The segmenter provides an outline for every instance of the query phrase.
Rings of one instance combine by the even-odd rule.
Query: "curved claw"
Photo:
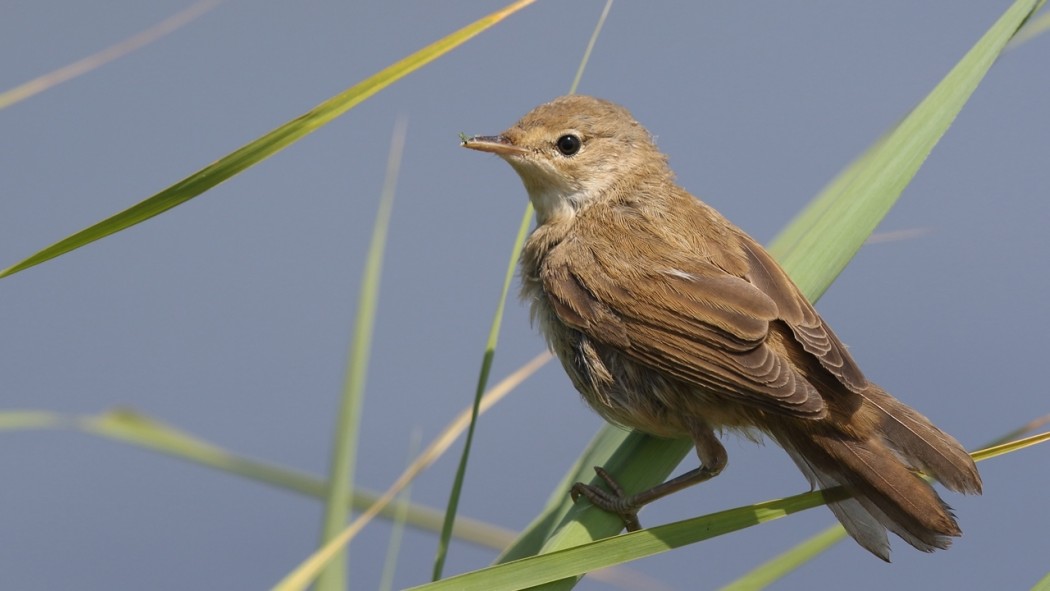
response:
[[[710,466],[703,465],[637,494],[627,495],[617,481],[610,474],[600,467],[595,467],[596,474],[608,485],[612,492],[603,489],[593,485],[574,483],[570,493],[574,503],[581,496],[586,497],[595,506],[605,511],[619,515],[623,520],[628,531],[634,531],[642,529],[637,517],[638,510],[645,505],[665,496],[716,476],[725,466],[724,449],[710,436],[720,451],[721,456],[715,458]]]
[[[595,466],[593,469],[600,478],[606,482],[616,496],[624,500],[627,496],[622,487],[615,478],[600,466]]]
[[[578,482],[573,485],[570,491],[570,496],[575,503],[581,496],[586,497],[591,504],[605,511],[620,516],[629,532],[640,530],[641,526],[637,514],[641,506],[633,503],[633,497],[626,495],[623,489],[611,474],[599,467],[595,467],[596,474],[613,490],[611,492],[599,487]]]

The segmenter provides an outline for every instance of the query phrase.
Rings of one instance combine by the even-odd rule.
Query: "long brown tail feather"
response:
[[[826,488],[843,486],[852,494],[851,498],[829,503],[829,507],[852,537],[865,548],[885,560],[889,560],[889,545],[885,530],[892,531],[913,546],[926,552],[949,547],[952,538],[962,534],[950,509],[928,483],[914,473],[914,469],[921,469],[945,483],[952,490],[970,493],[980,493],[981,481],[972,460],[955,440],[932,425],[923,416],[900,403],[873,385],[864,395],[880,420],[871,436],[865,439],[854,439],[837,432],[822,433],[805,426],[772,433],[815,487]]]
[[[926,473],[939,481],[951,490],[969,494],[980,494],[982,489],[981,478],[972,459],[955,439],[937,428],[924,416],[903,404],[874,384],[870,384],[862,394],[882,419],[879,428],[886,443],[900,455],[907,464]]]
[[[890,547],[885,526],[855,498],[849,498],[828,503],[829,508],[851,536],[863,547],[884,560],[889,561]],[[795,462],[814,488],[823,489],[831,489],[843,484],[830,474],[819,469],[811,463],[790,445],[781,443],[785,450]]]

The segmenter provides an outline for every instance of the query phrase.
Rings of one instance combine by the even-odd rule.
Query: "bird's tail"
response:
[[[950,509],[927,482],[913,472],[922,471],[943,483],[949,489],[964,493],[981,494],[981,480],[973,461],[957,441],[931,424],[925,417],[901,403],[872,383],[863,394],[865,401],[863,412],[876,423],[869,437],[851,438],[838,433],[824,433],[818,430],[789,428],[774,435],[814,486],[825,489],[842,485],[851,494],[850,498],[833,502],[828,505],[850,535],[865,548],[885,560],[889,561],[889,546],[886,531],[892,531],[916,548],[926,552],[949,547],[952,538],[962,534]]]

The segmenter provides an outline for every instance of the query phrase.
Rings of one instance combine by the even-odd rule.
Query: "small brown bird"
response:
[[[571,494],[622,516],[629,530],[638,529],[637,511],[644,504],[721,473],[728,455],[714,433],[723,429],[763,432],[783,447],[815,487],[843,487],[852,495],[829,506],[851,536],[872,553],[888,561],[887,528],[923,552],[946,547],[961,531],[949,507],[915,471],[923,471],[956,492],[981,493],[981,480],[973,461],[955,439],[866,379],[844,346],[777,263],[755,240],[676,184],[673,173],[648,132],[622,106],[587,96],[565,96],[538,107],[500,135],[465,138],[463,147],[497,154],[519,173],[539,220],[525,246],[522,258],[522,295],[579,393],[606,420],[664,438],[691,438],[702,466],[644,492],[628,497],[609,474],[595,468],[612,490],[576,483]]]

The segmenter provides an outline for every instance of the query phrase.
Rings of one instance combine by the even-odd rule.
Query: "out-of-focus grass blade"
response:
[[[463,427],[476,423],[475,417],[512,389],[514,385],[550,359],[550,353],[544,353],[535,358],[495,387],[481,400],[479,405],[473,405],[456,419],[402,474],[380,497],[377,501],[352,522],[341,533],[322,548],[309,557],[274,587],[282,590],[301,589],[310,583],[320,568],[338,552],[341,547],[347,543],[402,490],[408,485],[417,474],[428,466],[449,447]]]
[[[1035,418],[1024,425],[999,437],[985,445],[986,448],[1001,445],[1019,439],[1025,434],[1036,430],[1050,423],[1050,414]]]
[[[344,500],[353,488],[353,479],[365,385],[379,291],[383,258],[406,132],[406,120],[398,119],[393,132],[385,179],[361,282],[355,326],[333,442],[329,474],[329,489],[326,501],[320,547],[325,544],[339,533],[346,525],[347,511]],[[343,591],[346,587],[346,549],[329,564],[316,583],[318,591]]]
[[[867,245],[906,241],[925,236],[933,232],[932,228],[926,227],[921,227],[917,228],[910,228],[881,232],[876,232],[871,235],[865,243]]]
[[[458,465],[450,495],[446,516],[446,520],[440,537],[432,574],[433,581],[441,578],[444,565],[447,555],[450,536],[455,519],[471,448],[477,415],[477,409],[488,378],[498,340],[504,310],[507,297],[527,231],[533,217],[533,208],[530,202],[526,207],[512,251],[505,275],[501,293],[489,332],[474,399],[474,408],[460,461]],[[574,94],[585,69],[587,62],[611,7],[612,0],[608,0],[592,33],[569,93]]]
[[[378,587],[379,591],[391,591],[393,587],[393,582],[396,571],[397,560],[401,547],[404,529],[407,517],[407,509],[411,493],[411,487],[407,486],[398,496],[399,503],[394,516],[388,548],[382,572],[380,583]],[[409,448],[408,461],[410,464],[421,442],[421,432],[417,429],[413,431]]]
[[[118,410],[99,415],[75,418],[44,411],[14,411],[0,412],[0,431],[73,428],[91,435],[118,441],[280,488],[308,496],[323,499],[327,492],[327,482],[308,474],[237,455],[149,417],[127,410]],[[460,517],[454,529],[454,535],[457,539],[497,550],[504,549],[514,538],[515,532],[466,517]],[[395,503],[379,512],[385,517],[393,518],[395,511],[406,509],[407,522],[414,527],[428,531],[439,532],[445,512],[421,505]],[[364,510],[374,505],[379,497],[378,493],[358,488],[343,501],[353,509]]]
[[[223,0],[200,0],[183,10],[165,19],[156,25],[105,49],[68,65],[38,77],[0,94],[0,109],[3,109],[62,83],[91,71],[153,42],[184,26],[216,7]]]
[[[518,383],[548,361],[550,357],[549,352],[538,356],[504,380],[481,399],[480,404],[474,405],[458,417],[409,467],[383,494],[356,519],[326,545],[309,557],[274,587],[283,591],[303,589],[316,577],[320,569],[339,552],[340,548],[347,543],[402,490],[424,469],[434,461],[451,445],[462,429],[476,422],[476,416],[483,412],[506,394]]]
[[[855,169],[849,170],[833,183],[831,196],[820,196],[791,225],[802,224],[803,228],[789,227],[783,235],[793,239],[777,239],[770,249],[806,295],[814,300],[823,293],[875,228],[902,192],[932,148],[943,134],[1011,36],[1042,3],[1038,0],[1020,0],[1015,2],[924,100],[893,130],[861,157]],[[664,480],[671,471],[664,466],[677,464],[688,450],[679,442],[657,440],[642,456],[631,449],[601,453],[624,465],[653,464],[653,469],[639,468],[640,476],[629,483],[620,472],[612,471],[630,491],[641,490]],[[593,539],[613,535],[621,530],[621,524],[594,511],[582,513],[570,536],[560,532],[542,548],[546,552],[581,544]],[[548,527],[547,517],[564,509],[555,506],[534,520],[533,526]],[[572,587],[574,580],[543,587],[547,589],[562,589]],[[566,479],[589,480],[590,474],[577,471]],[[536,532],[529,528],[520,539],[531,538]],[[661,457],[658,468],[652,461]],[[563,503],[570,504],[567,495]]]
[[[1050,591],[1050,573],[1049,573],[1041,579],[1032,587],[1031,591]]]
[[[36,265],[147,220],[191,199],[270,156],[326,124],[361,102],[398,80],[441,56],[534,1],[530,0],[519,0],[427,46],[329,99],[302,115],[284,124],[149,198],[53,244],[0,272],[0,279]]]
[[[569,94],[575,94],[581,81],[592,52],[603,28],[606,20],[611,10],[613,0],[607,0],[605,4],[586,47],[570,88]]]
[[[846,532],[839,524],[835,524],[783,553],[760,565],[745,575],[720,590],[723,591],[756,591],[762,589],[786,575],[840,541],[846,538]]]
[[[55,428],[70,425],[69,420],[59,414],[43,411],[6,411],[0,413],[0,431],[9,430],[23,430],[49,428]]]
[[[458,510],[458,506],[473,439],[481,401],[481,395],[487,383],[495,352],[507,294],[513,277],[516,259],[523,243],[532,215],[531,205],[523,216],[515,242],[511,264],[507,270],[501,294],[489,333],[483,357],[470,419],[467,429],[464,446],[454,479],[439,540],[431,577],[436,580],[441,576],[447,554],[449,542]]]
[[[1029,41],[1050,30],[1050,10],[1028,20],[1024,27],[1020,29],[1013,39],[1007,44],[1007,49],[1013,49],[1022,44]]]

